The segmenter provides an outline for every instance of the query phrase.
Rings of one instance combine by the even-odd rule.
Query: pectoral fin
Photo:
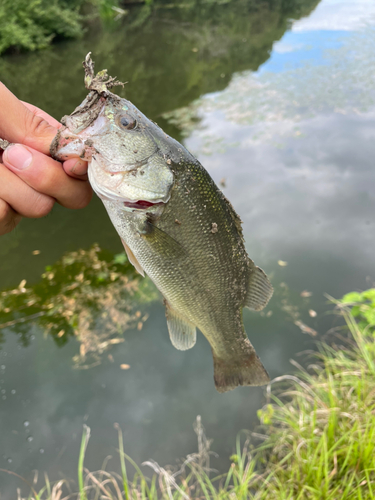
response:
[[[152,247],[155,252],[166,257],[179,259],[183,258],[187,256],[187,252],[181,244],[175,239],[163,230],[158,227],[150,221],[146,220],[144,225],[143,230],[139,233],[141,237],[145,238]]]
[[[145,276],[144,271],[143,269],[134,255],[132,251],[122,238],[121,240],[122,242],[126,253],[128,258],[130,262],[135,268],[139,274],[140,274],[144,277]]]
[[[271,297],[273,293],[273,288],[266,275],[262,269],[258,267],[254,267],[251,271],[248,287],[247,294],[244,306],[250,309],[258,311],[263,309],[267,304]]]
[[[181,350],[187,350],[191,348],[195,345],[196,341],[196,329],[194,325],[193,325],[174,310],[166,303],[166,311],[167,323],[170,337],[172,344],[176,349]]]

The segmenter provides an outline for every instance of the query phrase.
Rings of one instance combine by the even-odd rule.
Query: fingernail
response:
[[[31,165],[32,159],[32,154],[24,146],[20,145],[12,145],[6,149],[3,155],[5,162],[7,162],[16,169],[21,170],[25,169]]]
[[[79,159],[70,169],[70,171],[76,175],[85,175],[87,172],[87,162],[84,161]]]

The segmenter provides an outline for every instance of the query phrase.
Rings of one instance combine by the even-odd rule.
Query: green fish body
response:
[[[90,94],[72,114],[64,119],[66,126],[57,135],[51,147],[51,154],[60,161],[75,155],[89,160],[89,179],[93,188],[103,201],[112,222],[122,240],[129,259],[141,274],[147,273],[164,297],[168,328],[172,343],[177,349],[185,350],[195,346],[197,328],[203,333],[212,347],[215,385],[219,392],[224,392],[241,385],[263,385],[269,381],[268,375],[246,334],[243,326],[242,309],[246,306],[254,310],[263,310],[271,297],[273,289],[265,273],[249,258],[245,249],[240,218],[204,168],[183,146],[168,136],[129,102],[100,87],[100,91],[91,88]]]

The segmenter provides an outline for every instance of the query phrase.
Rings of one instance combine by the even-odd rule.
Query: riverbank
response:
[[[287,375],[274,380],[266,392],[267,403],[258,413],[262,426],[261,433],[249,433],[244,442],[239,436],[236,446],[237,453],[231,457],[232,464],[227,474],[218,476],[210,467],[210,443],[206,438],[199,416],[195,428],[198,439],[198,453],[188,456],[179,469],[163,468],[151,461],[143,464],[142,470],[125,454],[121,431],[118,427],[120,461],[122,477],[103,471],[91,473],[84,469],[84,457],[89,438],[89,428],[84,429],[78,467],[78,496],[81,500],[94,498],[133,499],[186,499],[190,498],[271,500],[290,499],[326,500],[331,499],[375,499],[375,288],[361,293],[350,293],[336,303],[335,312],[346,321],[335,333],[335,343],[320,345],[319,353],[314,355],[306,372],[301,367],[296,375]],[[48,482],[40,492],[32,491],[30,498],[34,500],[52,500],[61,499],[68,494],[68,482],[60,481],[54,485]],[[128,467],[136,471],[132,482],[128,478]],[[154,473],[152,480],[145,479]]]
[[[248,24],[251,24],[251,17],[257,13],[271,11],[270,19],[272,23],[272,10],[278,11],[281,16],[296,19],[309,14],[319,0],[280,0],[276,3],[265,0],[182,0],[73,0],[69,1],[63,0],[40,0],[33,2],[26,0],[3,0],[0,5],[0,55],[45,49],[53,43],[66,39],[77,39],[88,36],[90,32],[99,30],[103,24],[110,25],[110,32],[115,28],[122,29],[131,27],[137,30],[144,25],[145,21],[158,11],[161,18],[167,17],[168,24],[188,23],[192,25],[199,24],[202,17],[207,25],[208,19],[220,17],[221,5],[224,9],[224,16],[228,15],[225,5],[231,4],[232,15],[239,7],[248,18]],[[169,19],[172,10],[175,14]],[[217,25],[223,24],[218,21]]]

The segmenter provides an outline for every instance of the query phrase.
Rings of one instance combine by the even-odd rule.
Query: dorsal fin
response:
[[[168,328],[170,337],[172,344],[176,349],[181,350],[187,350],[191,348],[195,345],[196,341],[196,327],[192,324],[181,315],[173,309],[171,307],[167,302],[166,304],[166,315]]]
[[[145,276],[145,274],[143,269],[134,255],[132,251],[122,238],[121,238],[125,251],[130,262],[135,268],[139,274],[141,274],[144,278]]]
[[[251,274],[250,275],[247,291],[247,294],[244,306],[248,307],[250,309],[258,311],[264,308],[267,304],[271,297],[273,293],[273,288],[266,275],[262,269],[256,266],[250,270]]]

